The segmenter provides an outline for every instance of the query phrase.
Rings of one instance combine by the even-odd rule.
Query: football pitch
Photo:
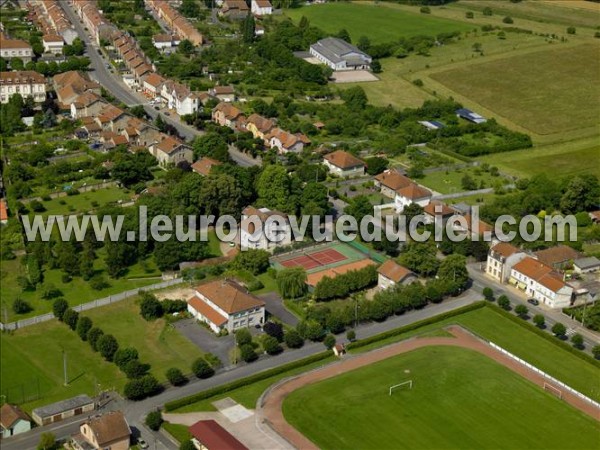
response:
[[[589,449],[600,449],[600,424],[507,368],[474,351],[456,347],[433,347],[423,348],[378,362],[302,388],[290,394],[283,403],[283,412],[287,421],[323,449],[496,449],[500,448]],[[407,380],[413,380],[413,389],[401,388],[389,395],[389,387]]]

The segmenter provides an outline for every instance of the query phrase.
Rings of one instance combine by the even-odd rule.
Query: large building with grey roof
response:
[[[371,57],[354,46],[339,38],[327,37],[329,38],[322,39],[310,46],[310,54],[323,63],[331,67],[334,71],[353,70],[368,70],[372,61]]]

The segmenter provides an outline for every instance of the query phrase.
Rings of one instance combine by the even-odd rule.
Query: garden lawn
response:
[[[477,189],[493,187],[498,180],[504,184],[508,183],[504,177],[492,177],[489,173],[474,169],[468,169],[463,169],[444,171],[439,171],[426,174],[418,180],[419,183],[437,192],[444,194],[456,193],[466,191],[463,187],[461,181],[463,177],[467,174],[476,181]]]
[[[99,354],[92,351],[87,343],[80,340],[78,336],[65,325],[55,320],[18,330],[13,334],[0,334],[1,356],[1,369],[0,390],[8,402],[19,404],[28,411],[36,407],[85,393],[91,396],[95,394],[95,382],[103,389],[114,388],[121,389],[126,382],[126,378],[114,364],[106,362]],[[63,387],[63,349],[66,354],[69,386]]]
[[[542,135],[547,135],[588,128],[598,130],[597,114],[590,114],[590,111],[599,111],[600,103],[597,94],[600,84],[600,72],[596,69],[600,64],[600,55],[597,45],[583,44],[572,47],[561,47],[523,54],[434,73],[429,76],[452,90],[466,97],[488,109],[533,132]]]
[[[362,36],[367,36],[372,43],[378,43],[394,41],[400,37],[409,37],[420,35],[435,36],[440,33],[459,31],[465,31],[473,27],[465,23],[441,18],[432,15],[420,14],[415,8],[415,12],[389,8],[384,5],[378,5],[342,3],[330,3],[317,5],[285,10],[285,14],[293,19],[297,25],[302,16],[308,17],[311,24],[329,33],[334,34],[345,28],[350,34],[354,43]]]
[[[46,209],[42,214],[45,216],[50,215],[67,215],[81,213],[85,213],[106,205],[120,201],[125,202],[129,202],[133,194],[129,193],[118,187],[111,187],[109,188],[99,189],[95,191],[86,192],[76,195],[62,197],[43,202],[43,204]]]
[[[429,347],[417,350],[304,387],[292,393],[284,400],[283,411],[286,419],[322,449],[405,449],[426,448],[463,449],[467,448],[488,449],[509,448],[590,449],[599,447],[600,424],[501,365],[471,350],[448,347]],[[413,389],[397,390],[389,397],[388,387],[409,379],[414,380]]]
[[[191,363],[203,354],[198,347],[193,344],[172,327],[168,325],[164,319],[160,319],[148,322],[143,319],[139,313],[139,306],[136,301],[137,296],[114,304],[84,312],[83,315],[90,317],[94,323],[101,327],[105,333],[114,335],[121,346],[132,346],[138,350],[141,362],[151,364],[151,372],[161,381],[166,380],[165,373],[168,368],[175,367],[181,369],[183,373],[191,373]]]
[[[163,422],[162,428],[170,434],[173,438],[177,440],[180,444],[191,439],[193,437],[188,430],[189,427],[184,425],[169,423],[171,422]]]

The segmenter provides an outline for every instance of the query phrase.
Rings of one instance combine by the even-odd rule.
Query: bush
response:
[[[124,348],[119,348],[115,353],[113,357],[113,361],[122,371],[128,362],[139,359],[139,355],[137,350],[133,347],[126,347]]]
[[[266,353],[270,355],[280,354],[283,350],[278,341],[274,336],[265,335],[262,340],[262,346]]]
[[[237,253],[230,266],[236,270],[247,270],[254,275],[257,275],[266,271],[269,267],[269,260],[270,254],[265,250],[260,250],[253,249]]]
[[[160,411],[152,411],[147,415],[145,419],[145,423],[148,427],[149,428],[154,431],[158,431],[160,428],[163,422],[162,415]]]
[[[79,336],[81,340],[86,341],[87,339],[87,335],[93,324],[92,320],[88,317],[80,317],[77,323],[76,331]]]
[[[485,7],[483,10],[483,15],[486,16],[492,16],[493,14],[493,12],[491,8],[489,7]]]
[[[121,369],[126,375],[128,379],[138,379],[148,374],[151,365],[142,363],[137,359],[132,359],[123,365]]]
[[[255,361],[258,357],[252,345],[248,344],[247,344],[240,346],[241,357],[243,361],[247,362],[247,363]]]
[[[565,325],[559,322],[557,322],[552,326],[551,330],[554,335],[558,338],[563,338],[566,334],[566,330],[567,332]]]
[[[211,378],[214,374],[214,369],[210,366],[206,360],[202,358],[197,358],[193,363],[191,369],[195,376],[202,379]]]
[[[474,13],[472,11],[468,11],[465,13],[465,17],[468,19],[473,19],[474,17]]]
[[[78,322],[79,314],[78,312],[70,308],[69,308],[64,312],[63,317],[63,322],[73,330],[75,330]]]
[[[420,8],[420,12],[424,14],[429,14],[431,13],[431,9],[427,6],[423,6]]]
[[[98,351],[98,347],[97,345],[98,341],[104,334],[104,333],[101,329],[97,327],[92,327],[88,332],[87,336],[87,340],[91,347],[93,351]]]
[[[68,303],[64,298],[57,298],[53,303],[53,313],[56,318],[60,321],[64,320],[63,319],[63,316],[66,310],[69,308]]]
[[[140,305],[140,313],[143,318],[148,321],[154,320],[163,316],[164,312],[163,308],[160,301],[152,294],[148,293],[142,293],[142,299]]]
[[[274,337],[278,342],[282,342],[283,340],[284,334],[282,325],[278,323],[270,322],[266,322],[263,327],[263,331],[268,335]]]
[[[418,87],[422,87],[424,84],[422,80],[420,79],[416,79],[412,81],[413,84]]]
[[[180,369],[174,367],[167,370],[165,374],[167,379],[171,385],[176,386],[180,386],[184,384],[188,381],[187,379]]]
[[[263,288],[264,288],[264,284],[259,280],[258,279],[256,280],[251,281],[253,282],[248,283],[247,288],[251,292],[259,290]]]
[[[520,317],[524,319],[526,318],[529,310],[528,310],[527,306],[520,304],[515,307],[515,313]]]
[[[497,304],[498,302],[498,306],[499,306],[505,310],[509,310],[510,308],[510,301],[506,295],[501,295],[498,299]]]
[[[513,19],[509,16],[505,16],[507,17],[504,17],[502,21],[504,22],[502,23],[508,24],[512,24],[514,23]]]
[[[13,303],[12,305],[12,309],[15,314],[25,314],[33,310],[33,309],[29,303],[24,300],[20,298],[16,298]]]
[[[328,350],[330,350],[334,347],[336,343],[336,339],[334,335],[330,334],[329,334],[324,338],[323,343]]]
[[[156,394],[161,391],[161,384],[151,375],[147,375],[141,378],[129,381],[124,388],[124,394],[127,399],[132,400],[140,400]]]
[[[112,361],[115,354],[119,347],[118,343],[115,337],[109,334],[103,334],[98,340],[96,344],[97,349],[104,358],[108,361]]]
[[[576,333],[571,336],[571,341],[574,347],[580,350],[584,350],[584,339],[582,335],[578,333]]]
[[[209,364],[213,369],[216,369],[222,366],[222,363],[220,359],[215,355],[211,353],[205,353],[203,357]]]
[[[161,303],[164,314],[171,314],[179,312],[187,311],[187,302],[183,300],[163,300],[159,303]]]
[[[592,353],[596,359],[600,359],[600,345],[597,345],[592,348]]]
[[[294,349],[297,348],[301,348],[304,344],[304,340],[300,334],[296,330],[292,329],[284,333],[284,341],[287,347]]]
[[[533,322],[537,327],[541,329],[545,327],[545,317],[541,314],[535,314],[533,318]]]
[[[568,27],[566,31],[568,33],[566,34],[575,35],[576,33],[576,28],[573,26],[569,26],[571,27]]]
[[[92,277],[88,282],[91,288],[97,291],[103,290],[104,289],[110,287],[110,285],[103,275],[97,274]]]
[[[348,330],[346,334],[346,339],[347,337],[348,341],[353,342],[356,340],[356,334],[355,330]]]
[[[495,298],[494,297],[494,293],[492,289],[488,287],[485,287],[482,292],[484,297],[487,301],[489,301],[493,302]]]
[[[252,337],[250,331],[246,328],[241,328],[235,332],[235,340],[238,347],[249,344],[252,342]]]
[[[179,450],[196,450],[196,448],[194,444],[191,440],[187,440],[187,441],[182,442],[179,448]]]
[[[30,207],[32,211],[37,212],[44,212],[46,209],[42,203],[40,201],[36,200],[32,200],[29,204]]]
[[[303,338],[308,339],[314,341],[320,341],[324,336],[325,331],[322,325],[318,321],[312,320],[303,321],[298,324],[297,329],[300,334]]]

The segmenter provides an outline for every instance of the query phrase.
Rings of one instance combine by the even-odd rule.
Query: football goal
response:
[[[394,390],[405,388],[406,389],[412,389],[413,382],[412,380],[408,380],[408,381],[403,382],[389,387],[389,395],[391,396]]]
[[[551,393],[557,397],[557,398],[562,399],[562,391],[554,386],[546,382],[544,382],[543,389],[550,392]]]

